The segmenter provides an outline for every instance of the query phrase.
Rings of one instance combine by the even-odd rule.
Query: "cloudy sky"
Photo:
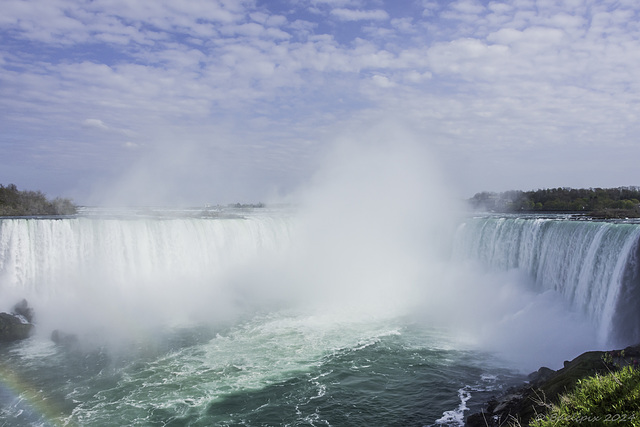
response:
[[[263,200],[292,191],[313,176],[327,150],[339,141],[386,139],[391,146],[408,138],[425,147],[444,181],[464,198],[484,190],[531,189],[562,186],[584,187],[640,185],[640,4],[635,0],[128,0],[1,0],[0,27],[0,184],[43,190],[47,195],[71,197],[78,203],[102,203],[109,199],[125,203],[221,203]]]

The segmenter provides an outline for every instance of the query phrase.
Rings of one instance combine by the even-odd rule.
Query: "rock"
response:
[[[23,299],[13,307],[13,314],[21,316],[25,318],[28,323],[32,323],[34,316],[34,312],[32,308],[28,306],[28,303],[26,299]]]
[[[624,356],[627,357],[639,358],[640,356],[640,343],[639,345],[631,346],[627,347],[623,350],[624,352]]]
[[[556,371],[546,367],[540,367],[539,370],[528,375],[529,383],[533,386],[539,385],[539,384],[544,382],[551,378],[556,372]]]
[[[52,332],[51,336],[51,340],[55,343],[59,345],[70,347],[78,343],[78,339],[76,335],[63,332],[56,329]]]
[[[502,396],[493,409],[493,413],[499,413],[507,411],[523,399],[523,390],[519,390],[513,393]]]
[[[4,313],[0,313],[0,341],[8,342],[25,339],[29,337],[34,325],[26,321],[23,316],[14,314]]]
[[[493,425],[493,421],[490,414],[485,413],[487,412],[482,411],[482,412],[472,414],[467,417],[466,421],[465,426],[470,427],[484,427],[488,426]]]

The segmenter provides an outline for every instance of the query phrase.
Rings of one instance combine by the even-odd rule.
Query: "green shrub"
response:
[[[626,365],[621,370],[604,375],[597,375],[580,380],[576,388],[571,392],[560,397],[559,404],[550,404],[550,409],[546,414],[537,416],[529,425],[536,427],[561,426],[605,426],[609,425],[632,426],[640,426],[640,370]]]

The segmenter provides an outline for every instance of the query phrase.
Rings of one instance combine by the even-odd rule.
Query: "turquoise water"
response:
[[[38,336],[0,348],[4,381],[1,390],[0,425],[22,426],[43,425],[120,426],[254,426],[305,425],[309,426],[396,425],[400,426],[461,425],[463,415],[479,407],[489,396],[523,377],[500,366],[500,361],[486,354],[457,348],[444,332],[427,328],[405,319],[353,319],[346,315],[313,315],[280,312],[259,315],[221,328],[194,326],[177,328],[142,341],[130,342],[120,348],[83,347],[81,343],[62,346]]]

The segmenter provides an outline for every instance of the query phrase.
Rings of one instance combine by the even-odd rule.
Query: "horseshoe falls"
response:
[[[545,364],[552,368],[584,351],[638,342],[638,244],[640,225],[537,217],[456,217],[451,223],[417,213],[407,222],[389,207],[368,208],[360,212],[316,210],[311,214],[293,209],[227,209],[217,213],[188,210],[118,211],[88,209],[71,218],[17,218],[0,220],[0,311],[8,311],[24,297],[35,312],[35,333],[27,340],[0,344],[0,424],[16,426],[281,426],[349,426],[354,425],[457,426],[490,397],[523,380],[526,374]],[[54,332],[64,339],[51,340]]]
[[[536,292],[555,291],[572,306],[586,315],[593,324],[599,341],[614,346],[624,346],[640,342],[640,249],[638,242],[640,233],[640,224],[626,222],[579,221],[559,218],[513,217],[470,218],[458,231],[455,258],[460,259],[474,259],[491,269],[505,271],[515,269],[523,270],[532,281],[532,287]]]

